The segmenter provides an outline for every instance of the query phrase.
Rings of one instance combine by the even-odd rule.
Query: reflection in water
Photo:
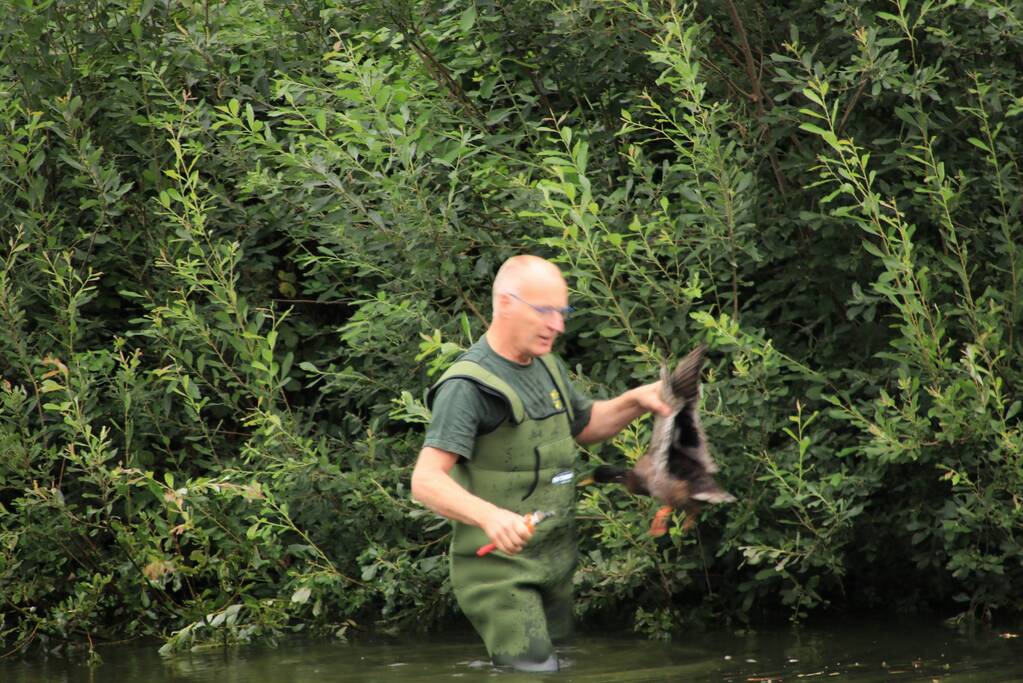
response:
[[[858,623],[837,628],[806,628],[739,633],[727,632],[704,633],[675,643],[649,642],[634,636],[581,636],[559,651],[563,668],[558,674],[523,674],[495,670],[486,659],[481,645],[471,633],[428,638],[374,639],[350,643],[289,641],[276,648],[250,647],[160,656],[155,645],[112,646],[100,651],[104,664],[93,668],[53,657],[0,663],[0,680],[4,683],[134,683],[305,683],[402,681],[495,681],[499,683],[633,683],[661,681],[759,683],[770,681],[837,681],[859,683],[882,681],[940,681],[944,683],[1023,683],[1023,641],[983,630],[966,634],[931,626]]]

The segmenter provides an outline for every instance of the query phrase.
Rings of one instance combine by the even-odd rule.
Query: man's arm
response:
[[[449,473],[460,457],[456,454],[426,445],[420,452],[412,474],[411,487],[412,498],[443,517],[480,527],[497,547],[497,549],[509,554],[514,554],[520,551],[532,534],[522,515],[501,508],[470,493],[453,480]]]
[[[585,445],[600,442],[617,434],[633,420],[648,412],[653,412],[662,416],[671,415],[671,407],[661,399],[661,381],[630,389],[617,397],[609,400],[597,401],[593,403],[589,423],[575,438],[578,443]]]

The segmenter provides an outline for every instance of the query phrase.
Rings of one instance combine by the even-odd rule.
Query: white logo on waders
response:
[[[563,484],[571,483],[574,478],[574,473],[571,471],[564,471],[558,473],[552,478],[551,483],[556,485]]]

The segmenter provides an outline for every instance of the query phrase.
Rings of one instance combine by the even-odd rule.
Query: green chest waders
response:
[[[450,555],[450,576],[458,604],[481,636],[495,664],[521,666],[554,661],[552,641],[569,636],[572,628],[572,579],[576,563],[574,462],[576,445],[571,434],[569,408],[538,421],[527,417],[519,398],[508,384],[472,361],[459,361],[449,368],[435,386],[452,377],[468,378],[507,399],[512,417],[494,431],[477,439],[472,459],[458,463],[451,475],[471,493],[513,512],[553,511],[555,515],[537,526],[522,552],[512,556],[497,551],[478,558],[475,550],[491,541],[479,527],[455,522]],[[568,396],[556,366],[546,358],[542,358],[563,398]]]

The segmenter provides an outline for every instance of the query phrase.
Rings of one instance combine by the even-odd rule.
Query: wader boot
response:
[[[457,602],[483,640],[494,663],[524,670],[546,671],[558,669],[551,640],[565,639],[572,631],[572,582],[576,561],[574,464],[576,448],[570,429],[571,421],[570,406],[541,420],[530,419],[511,386],[474,362],[461,360],[452,365],[434,387],[453,377],[469,378],[486,390],[502,396],[508,402],[510,418],[492,432],[477,438],[472,460],[461,460],[451,471],[453,478],[470,492],[501,507],[522,514],[540,510],[556,513],[537,526],[522,552],[512,556],[496,551],[477,558],[476,550],[491,541],[477,526],[455,522],[450,555],[450,574]],[[562,396],[568,395],[558,368],[551,358],[541,358]]]

